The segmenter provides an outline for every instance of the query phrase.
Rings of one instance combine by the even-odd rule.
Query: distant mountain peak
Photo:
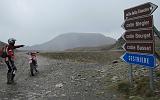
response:
[[[60,35],[59,35],[54,38],[51,40],[47,42],[42,44],[29,47],[25,48],[27,51],[27,49],[30,50],[38,50],[55,51],[63,51],[69,49],[80,47],[95,47],[105,45],[110,45],[115,43],[116,41],[115,39],[108,37],[105,36],[99,33],[65,33]]]

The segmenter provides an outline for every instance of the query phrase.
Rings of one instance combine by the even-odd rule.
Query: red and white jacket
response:
[[[6,56],[5,61],[8,61],[8,57],[13,58],[11,59],[15,59],[14,50],[14,49],[19,48],[25,46],[23,45],[15,45],[17,46],[10,45],[6,45],[5,47],[7,54],[7,58]]]

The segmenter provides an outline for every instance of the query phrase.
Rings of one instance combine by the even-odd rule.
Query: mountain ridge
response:
[[[40,50],[59,51],[63,51],[69,49],[81,47],[95,47],[105,45],[110,45],[115,43],[116,41],[115,39],[108,37],[105,36],[99,33],[66,33],[59,35],[52,39],[47,42],[40,44],[24,48],[22,49],[29,50]]]

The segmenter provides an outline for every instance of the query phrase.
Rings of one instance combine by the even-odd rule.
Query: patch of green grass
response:
[[[42,56],[48,57],[53,59],[64,60],[69,59],[67,60],[81,62],[98,63],[107,63],[112,61],[116,59],[120,59],[118,58],[123,54],[120,52],[59,52],[55,53],[57,52],[53,52],[51,53],[41,53]]]
[[[96,70],[82,70],[84,71],[80,71],[79,74],[83,76],[81,77],[96,77],[100,76],[100,72],[99,72]]]
[[[159,100],[156,98],[160,98],[160,96],[154,93],[154,91],[151,91],[149,85],[149,79],[146,77],[136,77],[134,80],[133,86],[132,88],[127,80],[120,81],[122,82],[117,83],[117,89],[116,87],[117,91],[118,91],[123,94],[127,95],[126,97],[130,100],[141,100],[143,97],[144,99],[145,100]],[[155,85],[157,87],[159,87],[160,82],[156,82]],[[133,96],[134,97],[136,98],[132,99],[134,98],[130,99],[128,98]],[[140,98],[141,98],[141,99],[137,99]]]
[[[135,89],[135,94],[138,95],[139,94],[149,97],[153,95],[152,91],[150,90],[149,83],[149,79],[150,78],[146,77],[141,78],[143,77],[139,77],[135,79],[135,82],[136,86],[132,89]]]
[[[160,77],[160,71],[158,71],[155,73],[156,77]]]
[[[131,96],[130,95],[129,100],[143,100],[145,99],[139,96]]]
[[[120,82],[119,82],[117,86],[117,90],[121,92],[121,93],[125,93],[125,94],[129,95],[130,91],[130,83],[129,85],[128,81],[122,81]]]

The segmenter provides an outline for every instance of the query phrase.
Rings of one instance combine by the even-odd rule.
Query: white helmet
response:
[[[12,38],[10,38],[9,40],[8,38],[8,43],[11,44],[15,44],[16,39]]]

